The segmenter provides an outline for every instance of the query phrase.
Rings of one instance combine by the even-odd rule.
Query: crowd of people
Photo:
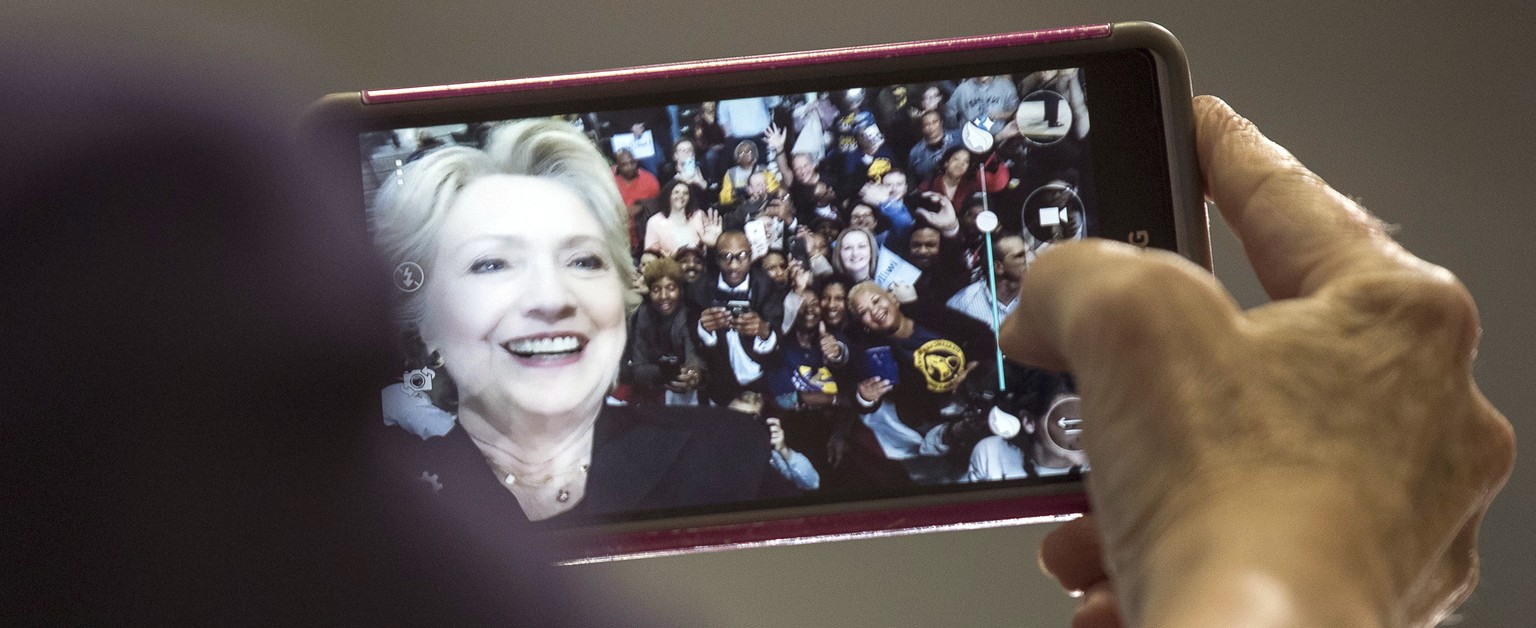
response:
[[[610,113],[565,116],[610,162],[614,184],[626,210],[635,289],[644,299],[629,319],[628,342],[609,404],[729,407],[771,422],[772,465],[800,490],[893,490],[927,484],[1076,474],[1086,462],[1075,444],[1074,418],[1050,414],[1073,395],[1070,377],[998,359],[993,326],[1016,305],[1020,280],[1038,250],[1050,242],[1030,234],[1018,217],[1024,196],[1041,185],[1074,186],[1082,178],[1088,122],[1077,72],[1068,70],[947,82],[733,100]],[[492,126],[470,125],[443,138],[418,129],[407,164],[450,145],[482,145]],[[1004,218],[989,247],[976,218],[988,208]],[[986,268],[989,258],[995,269],[995,290]]]
[[[975,219],[986,210],[1017,218],[1024,196],[1041,185],[1080,180],[1088,120],[1076,71],[1050,71],[1020,77],[988,76],[961,81],[723,101],[643,114],[577,117],[599,146],[613,148],[614,177],[631,215],[631,241],[646,302],[634,317],[617,400],[632,404],[734,405],[773,419],[776,462],[801,489],[866,489],[1076,473],[1084,464],[1072,430],[1046,430],[1048,410],[1073,391],[1068,377],[997,360],[993,327],[1016,303],[1019,282],[1038,249],[1047,244],[1012,219],[992,240],[997,298],[988,278],[986,240]],[[1058,96],[1033,109],[1020,111],[1025,98],[1043,91]],[[1005,416],[1001,430],[990,426],[994,406]],[[631,146],[652,147],[638,157]],[[964,132],[988,136],[965,141]]]

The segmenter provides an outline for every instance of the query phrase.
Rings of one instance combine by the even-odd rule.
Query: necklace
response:
[[[555,503],[566,504],[574,500],[579,501],[584,490],[591,459],[590,447],[593,422],[588,422],[580,434],[551,459],[545,468],[553,467],[557,470],[540,474],[518,474],[496,460],[502,456],[521,464],[523,459],[491,442],[476,436],[471,430],[469,435],[479,448],[488,465],[493,469],[499,481],[516,496],[526,509],[532,504],[550,499],[550,489],[557,489],[553,496]],[[529,511],[531,521],[558,514],[559,510],[538,516]],[[567,466],[555,467],[556,460],[567,461]],[[574,464],[568,464],[574,458]]]
[[[510,487],[525,487],[535,489],[548,486],[557,479],[579,473],[580,477],[584,480],[590,466],[590,462],[584,462],[574,467],[562,471],[545,474],[541,477],[533,478],[518,475],[505,467],[487,459],[490,464],[504,484]],[[556,502],[567,503],[571,498],[572,493],[568,486],[561,486],[555,496]]]

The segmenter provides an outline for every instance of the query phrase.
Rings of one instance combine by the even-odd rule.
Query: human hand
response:
[[[958,389],[966,380],[971,373],[979,366],[980,362],[978,361],[970,361],[965,366],[956,376],[951,389]]]
[[[892,187],[883,183],[873,182],[865,183],[859,192],[862,200],[874,207],[879,207],[890,200],[893,192]]]
[[[1073,628],[1118,628],[1122,625],[1112,585],[1105,567],[1103,547],[1094,515],[1089,514],[1062,524],[1042,539],[1039,555],[1040,567],[1066,590],[1080,598],[1072,620]]]
[[[769,149],[775,153],[783,153],[786,143],[787,131],[775,125],[770,125],[765,131],[763,137],[765,142]]]
[[[711,248],[715,247],[719,238],[723,232],[723,219],[718,210],[711,208],[706,210],[702,220],[703,226],[701,236],[701,240],[704,245]]]
[[[1074,372],[1083,399],[1084,445],[1095,467],[1087,481],[1102,552],[1097,582],[1088,554],[1063,562],[1058,546],[1082,531],[1065,527],[1042,546],[1046,566],[1070,588],[1101,588],[1079,611],[1081,622],[1109,617],[1105,604],[1129,625],[1431,625],[1465,599],[1477,579],[1477,526],[1513,466],[1511,426],[1480,394],[1470,374],[1478,336],[1477,310],[1465,288],[1447,271],[1415,258],[1390,239],[1374,216],[1328,186],[1217,99],[1195,99],[1198,148],[1207,192],[1236,232],[1273,303],[1243,312],[1210,274],[1171,253],[1098,240],[1058,244],[1040,257],[1023,282],[1019,307],[1002,326],[1003,351],[1021,362]]]
[[[678,376],[666,384],[666,388],[676,393],[686,393],[694,389],[698,384],[700,380],[700,375],[697,370],[685,367],[679,370]]]
[[[843,353],[842,346],[835,336],[828,332],[826,324],[823,322],[819,324],[819,346],[825,360],[830,363],[835,363],[841,361],[843,357]]]
[[[734,317],[731,327],[743,336],[765,339],[771,334],[771,327],[756,312],[748,311]]]
[[[891,294],[900,304],[907,304],[915,302],[918,296],[913,285],[908,283],[893,283],[890,287]]]
[[[887,394],[893,389],[893,384],[888,380],[878,377],[870,377],[860,382],[857,387],[857,394],[863,400],[870,403],[879,403],[883,398]]]
[[[699,321],[702,328],[708,332],[715,332],[730,327],[732,323],[732,318],[730,312],[724,307],[716,306],[705,309],[701,313]]]
[[[946,429],[943,435],[943,441],[953,447],[963,444],[973,444],[990,434],[991,430],[987,419],[984,415],[979,417],[967,417],[952,421],[946,425]]]
[[[919,207],[915,211],[925,219],[931,225],[945,235],[952,235],[959,231],[959,222],[955,208],[949,199],[943,195],[935,192],[925,192],[922,196],[937,204],[939,208],[937,212]]]
[[[790,451],[785,442],[785,434],[780,419],[770,417],[765,420],[769,427],[770,443],[774,450],[784,457],[788,458]]]
[[[787,266],[790,282],[795,292],[808,295],[804,298],[815,298],[814,295],[809,295],[808,292],[811,284],[814,277],[799,260],[792,259]]]

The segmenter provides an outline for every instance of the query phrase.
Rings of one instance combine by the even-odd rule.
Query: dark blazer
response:
[[[600,522],[621,514],[736,503],[798,495],[798,491],[770,465],[771,448],[766,423],[738,412],[717,408],[650,406],[605,406],[598,416],[594,434],[593,455],[584,499],[573,509],[547,521],[552,525]],[[385,427],[373,454],[377,464],[405,493],[434,502],[428,506],[454,518],[524,521],[525,517],[514,496],[502,486],[463,427],[456,426],[447,435],[424,440],[398,427]]]
[[[660,399],[668,381],[657,361],[664,355],[671,353],[682,360],[681,366],[703,371],[705,367],[702,357],[698,354],[696,337],[683,303],[670,317],[664,317],[648,304],[639,307],[629,320],[629,342],[620,372],[620,381],[630,384],[639,398],[646,402],[655,402]]]
[[[704,359],[709,372],[703,391],[712,400],[721,405],[726,404],[744,389],[736,380],[729,358],[729,349],[722,331],[719,340],[712,348],[701,341],[695,343]],[[765,272],[753,266],[746,281],[749,287],[751,309],[772,327],[775,334],[779,334],[784,316],[784,292],[775,285]],[[698,320],[703,310],[717,305],[717,289],[720,279],[720,270],[711,269],[687,287],[686,296],[689,305],[690,331],[697,340]],[[768,371],[782,359],[782,352],[776,344],[774,350],[763,353],[756,352],[751,341],[742,343],[747,355],[764,368],[764,377],[753,383],[766,386]]]

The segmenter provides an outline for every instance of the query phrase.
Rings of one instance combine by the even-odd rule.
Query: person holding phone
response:
[[[38,361],[33,371],[71,377],[13,378],[3,462],[28,550],[8,554],[17,578],[5,611],[21,623],[93,622],[122,613],[157,624],[208,623],[231,617],[280,624],[479,623],[667,625],[626,603],[604,618],[605,596],[582,594],[494,520],[469,529],[412,527],[426,519],[366,517],[342,487],[356,477],[343,458],[357,451],[352,428],[382,322],[380,287],[355,279],[368,272],[363,233],[331,191],[303,190],[306,163],[270,140],[288,128],[258,81],[209,82],[234,72],[189,73],[161,57],[59,57],[77,42],[46,47],[0,38],[4,108],[22,135],[3,158],[3,197],[16,201],[0,234],[0,250],[14,253],[13,291],[37,297],[6,313],[5,344]],[[1005,329],[1005,347],[1020,360],[1073,369],[1101,400],[1087,407],[1095,438],[1094,513],[1047,537],[1041,561],[1069,590],[1084,592],[1075,626],[1434,625],[1471,594],[1477,578],[1477,528],[1514,464],[1513,428],[1479,392],[1471,374],[1479,327],[1475,304],[1454,276],[1409,254],[1361,207],[1331,188],[1220,101],[1200,97],[1195,104],[1201,166],[1209,194],[1237,232],[1274,303],[1242,313],[1208,273],[1174,257],[1101,241],[1065,244],[1045,256],[1022,284],[1024,299]],[[300,398],[272,391],[299,390],[327,377],[336,389]],[[454,484],[411,480],[429,495],[454,493]],[[170,248],[159,234],[171,226],[194,236]],[[156,80],[106,82],[146,68],[157,68]],[[126,102],[141,113],[129,124],[109,123]],[[298,226],[294,239],[267,237],[273,224]],[[110,461],[111,482],[80,470]],[[1234,418],[1247,422],[1244,440],[1228,440]],[[302,282],[273,269],[301,269],[313,274]],[[487,474],[474,445],[465,440],[474,467]],[[134,160],[146,150],[178,159]],[[1205,386],[1156,385],[1198,378]],[[623,243],[624,231],[598,229]],[[452,512],[430,522],[455,524]]]
[[[461,146],[441,149],[402,170],[400,184],[384,189],[370,214],[376,242],[392,264],[420,272],[415,284],[400,284],[399,317],[409,352],[420,367],[407,373],[403,388],[386,389],[386,398],[405,396],[392,406],[450,415],[450,421],[428,432],[413,428],[414,412],[386,417],[426,440],[402,448],[402,456],[424,454],[420,469],[462,469],[465,454],[481,457],[479,478],[439,478],[448,487],[473,482],[499,484],[531,520],[742,500],[790,492],[769,467],[766,427],[718,411],[656,410],[605,405],[627,343],[626,314],[638,305],[629,260],[625,210],[605,161],[588,140],[569,126],[548,119],[517,121],[493,131],[485,150]]]
[[[727,406],[744,392],[768,393],[765,372],[781,359],[778,330],[782,322],[784,294],[764,271],[754,267],[748,238],[742,231],[726,231],[720,236],[714,253],[716,268],[705,273],[687,289],[688,301],[696,317],[692,325],[711,376],[705,387],[707,397],[716,405]]]
[[[696,349],[688,324],[682,296],[684,282],[682,269],[673,259],[662,257],[644,265],[641,278],[647,288],[644,305],[636,310],[630,319],[630,335],[621,380],[630,383],[637,402],[671,405],[698,405],[696,392],[704,377],[704,364]]]
[[[905,464],[913,480],[921,484],[955,482],[964,474],[964,464],[950,458],[953,450],[968,457],[969,447],[982,437],[986,426],[944,413],[945,408],[954,402],[964,383],[991,353],[991,345],[979,346],[972,339],[948,335],[924,326],[905,315],[895,294],[870,280],[853,285],[848,295],[849,310],[867,333],[860,345],[864,348],[866,377],[858,383],[856,401],[865,413],[864,423],[875,432],[888,458]]]
[[[1516,450],[1511,425],[1479,392],[1471,371],[1478,338],[1478,312],[1466,288],[1447,270],[1415,257],[1390,238],[1384,225],[1356,202],[1335,190],[1219,99],[1197,96],[1194,105],[1197,146],[1207,194],[1233,228],[1273,303],[1242,312],[1210,273],[1174,256],[1105,240],[1064,243],[1042,254],[1023,281],[1020,305],[1004,324],[1002,347],[1014,359],[1049,368],[1071,369],[1082,394],[1093,514],[1064,525],[1042,541],[1041,565],[1067,589],[1082,595],[1073,626],[1434,626],[1469,596],[1478,578],[1477,530],[1493,498],[1510,475]]]

